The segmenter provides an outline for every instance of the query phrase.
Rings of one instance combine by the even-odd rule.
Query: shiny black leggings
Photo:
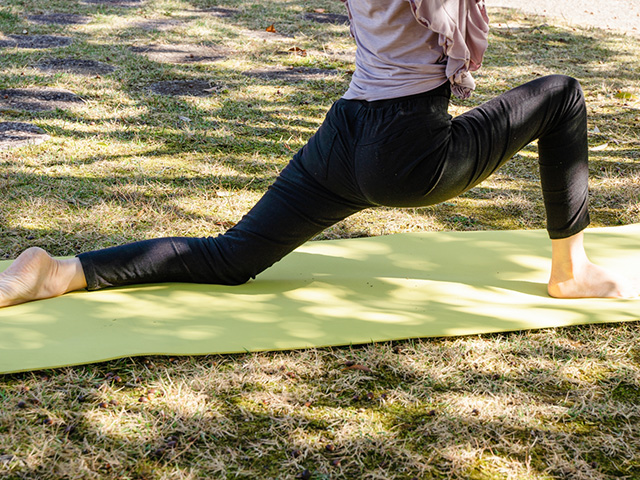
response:
[[[137,283],[176,282],[214,283],[231,285],[244,283],[329,226],[365,208],[376,206],[416,207],[435,204],[456,196],[480,183],[531,141],[538,139],[540,174],[549,235],[554,239],[569,237],[585,228],[589,222],[587,209],[588,183],[586,111],[582,91],[577,81],[566,76],[550,76],[535,80],[512,90],[454,119],[447,113],[450,93],[447,85],[419,95],[372,102],[340,99],[332,106],[319,130],[295,156],[258,203],[239,223],[224,234],[214,238],[164,238],[134,243],[78,255],[90,289]]]

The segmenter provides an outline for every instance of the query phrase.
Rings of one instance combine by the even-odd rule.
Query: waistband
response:
[[[343,101],[357,103],[367,108],[381,108],[405,102],[415,102],[427,98],[437,96],[442,96],[448,99],[451,95],[451,88],[450,83],[448,80],[440,86],[428,91],[417,94],[401,97],[371,101],[355,99],[340,99]]]

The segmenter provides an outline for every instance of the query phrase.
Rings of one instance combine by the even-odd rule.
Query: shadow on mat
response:
[[[544,231],[515,232],[494,232],[415,234],[309,243],[248,284],[237,286],[174,284],[139,286],[88,293],[82,292],[0,311],[0,351],[12,351],[11,359],[0,358],[0,371],[81,363],[140,354],[197,354],[289,349],[364,343],[407,338],[462,335],[591,323],[639,320],[638,302],[595,299],[559,300],[549,298],[545,292],[550,249]],[[601,232],[589,238],[597,258],[614,259],[640,264],[640,256],[633,236]]]

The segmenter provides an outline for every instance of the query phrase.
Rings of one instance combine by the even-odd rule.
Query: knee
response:
[[[581,86],[578,80],[572,77],[564,75],[553,75],[540,79],[545,83],[541,91],[545,98],[561,116],[561,118],[565,120],[569,118],[582,118],[586,119],[586,106],[585,97]]]
[[[576,79],[572,77],[565,75],[558,74],[554,75],[551,75],[545,78],[548,82],[550,88],[556,88],[570,95],[576,95],[577,98],[581,99],[585,98],[583,92],[580,82]]]

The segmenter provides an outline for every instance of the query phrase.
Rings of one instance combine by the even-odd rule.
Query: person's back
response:
[[[416,21],[407,0],[388,0],[383,2],[356,1],[348,3],[351,22],[351,31],[357,43],[356,66],[349,88],[342,98],[372,101],[413,95],[434,89],[446,82],[446,58],[442,47],[438,42],[439,36]]]

